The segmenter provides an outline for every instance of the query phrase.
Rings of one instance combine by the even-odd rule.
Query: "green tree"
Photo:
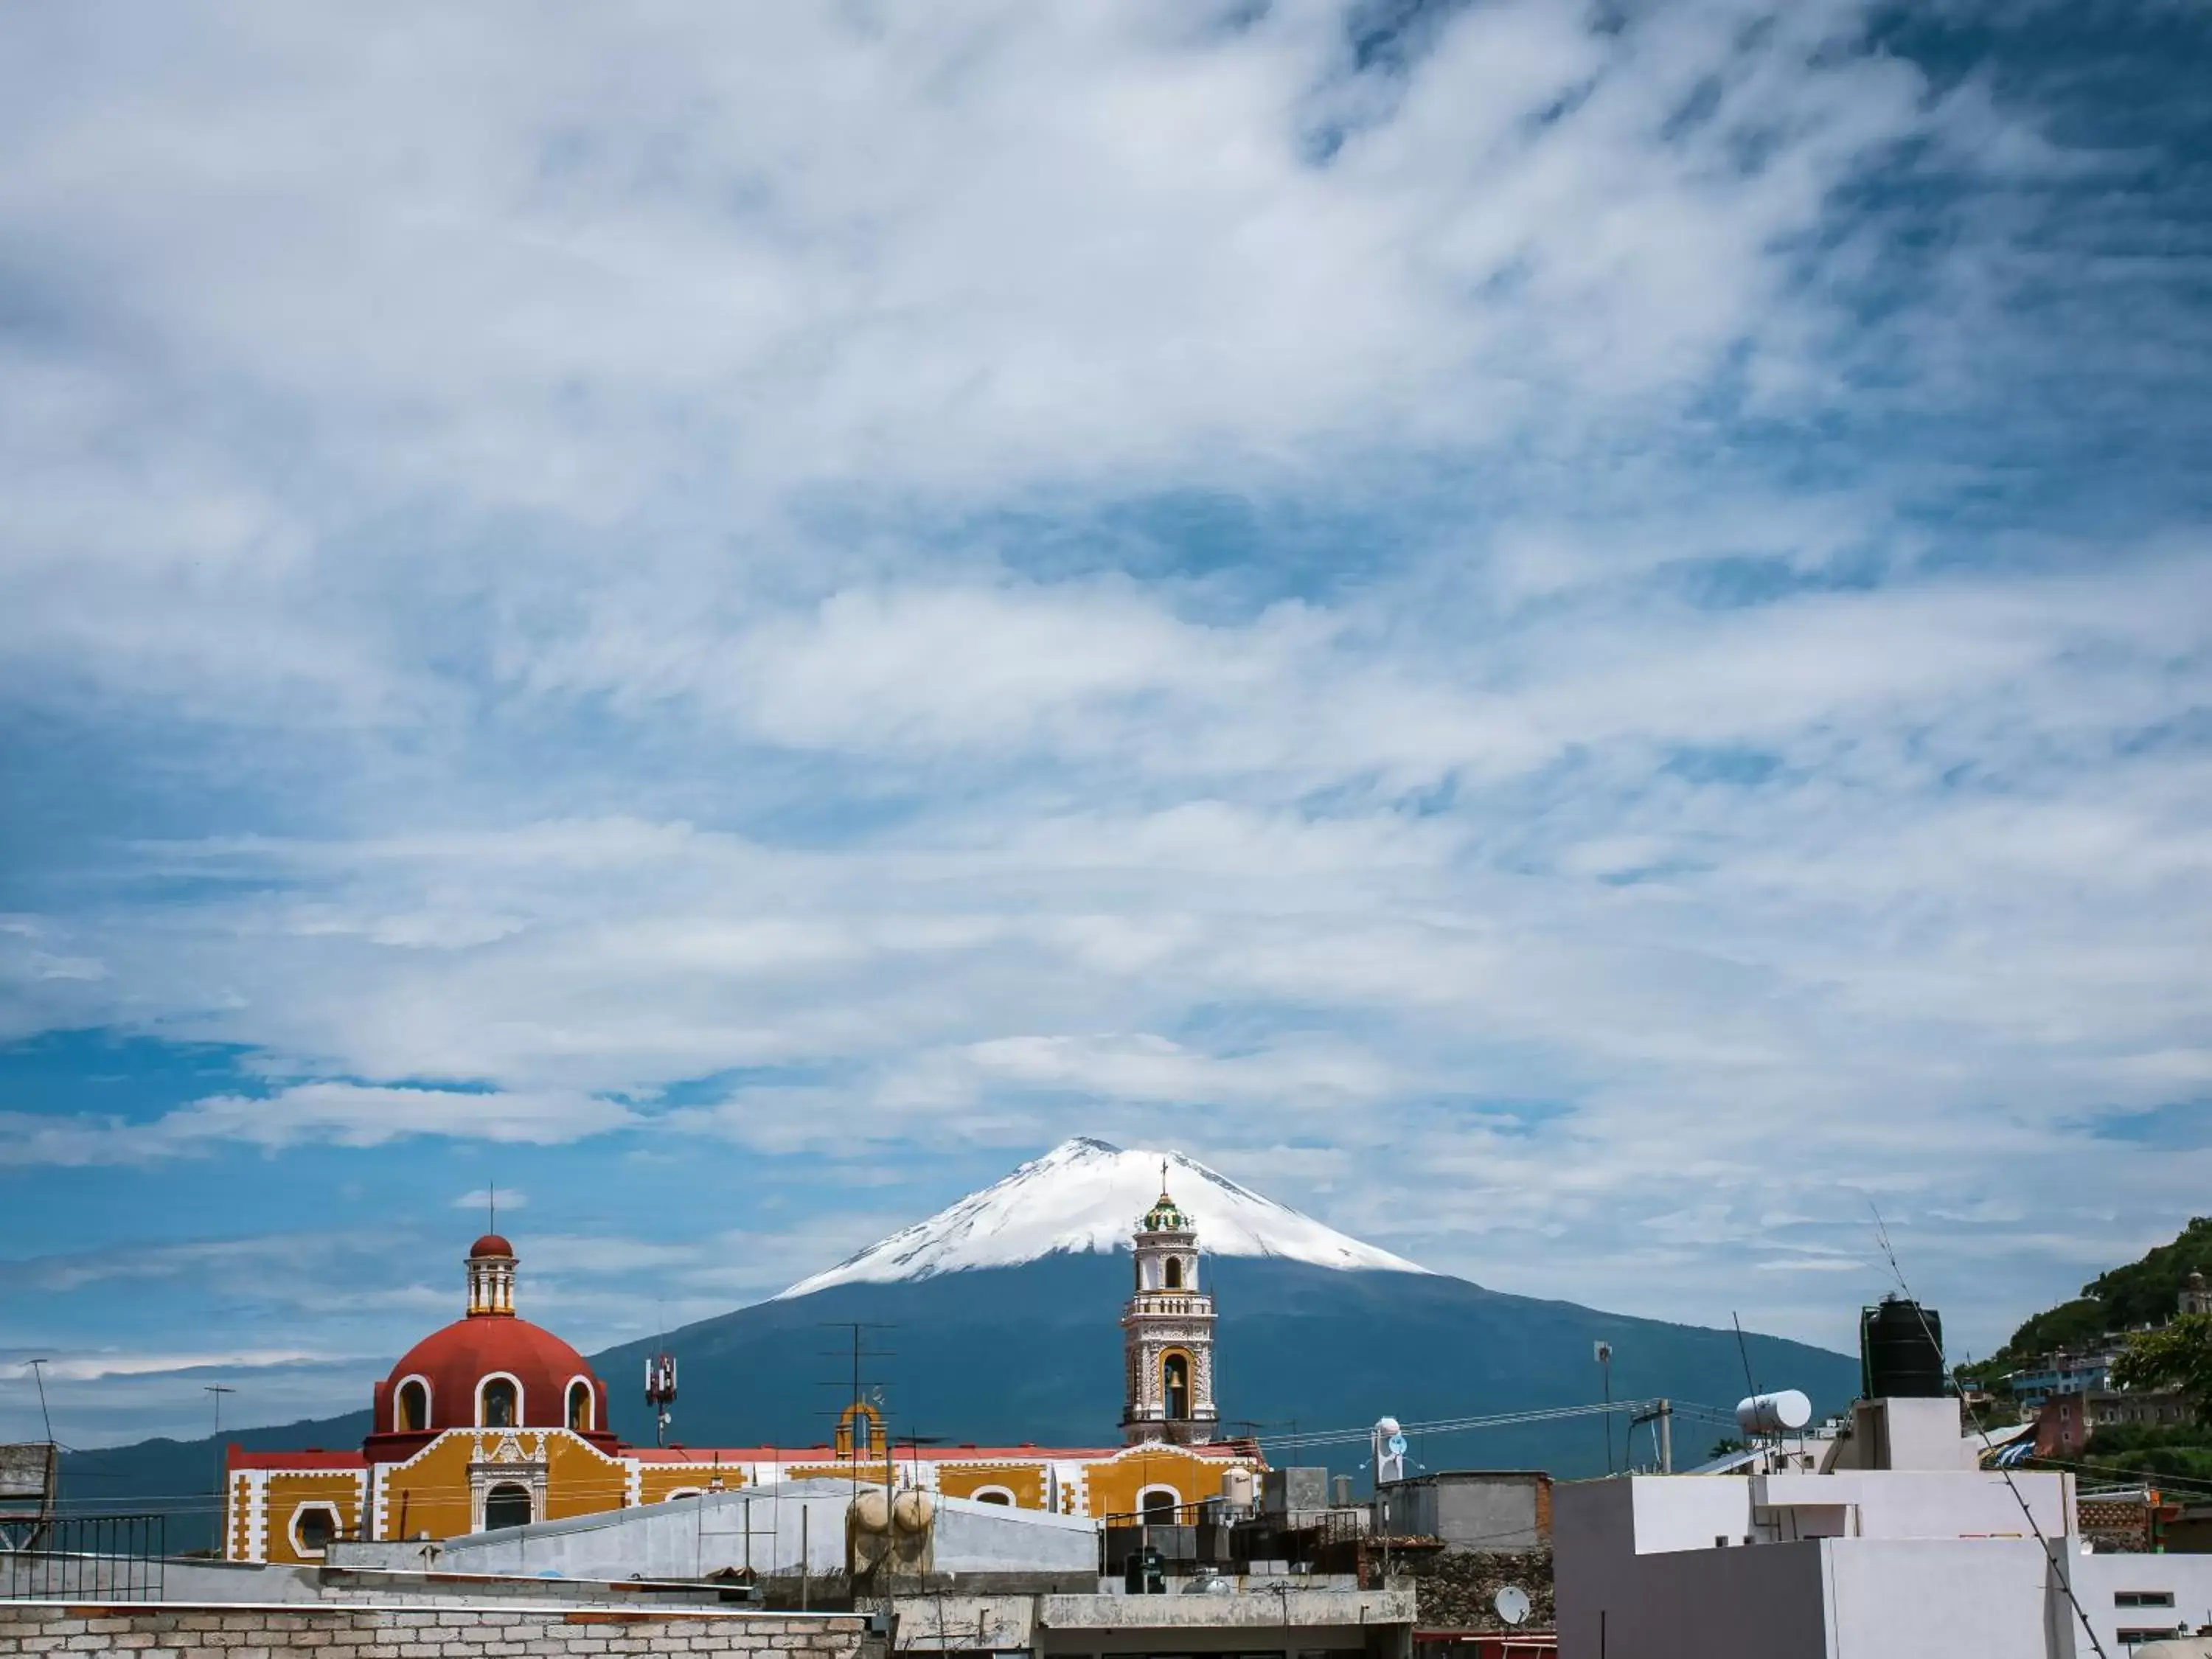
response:
[[[2172,1389],[2180,1393],[2199,1423],[2212,1424],[2212,1314],[2180,1315],[2161,1328],[2133,1334],[2112,1366],[2112,1381],[2123,1389]]]
[[[2191,1272],[2200,1268],[2212,1275],[2212,1217],[2197,1217],[2169,1243],[2153,1248],[2136,1261],[2112,1268],[2081,1287],[2079,1297],[2029,1316],[1999,1351],[1971,1370],[1974,1379],[1989,1386],[2032,1357],[2060,1346],[2080,1348],[2094,1344],[2107,1333],[2165,1322],[2173,1313],[2178,1296]]]

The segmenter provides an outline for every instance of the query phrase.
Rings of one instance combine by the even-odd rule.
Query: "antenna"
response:
[[[46,1440],[51,1445],[54,1440],[43,1382],[43,1366],[50,1361],[44,1358],[37,1358],[24,1362],[32,1371],[36,1383]]]
[[[1600,1340],[1593,1342],[1594,1360],[1601,1367],[1604,1404],[1603,1421],[1605,1429],[1607,1464],[1608,1476],[1613,1472],[1613,1462],[1612,1440],[1612,1418],[1610,1387],[1610,1364],[1613,1354],[1612,1345],[1607,1341]]]
[[[656,1349],[645,1361],[645,1401],[654,1414],[657,1447],[665,1447],[672,1418],[671,1409],[678,1396],[678,1370],[676,1358],[666,1350],[665,1334],[665,1304],[656,1304],[663,1309],[657,1323]]]
[[[1911,1307],[1929,1344],[1941,1358],[1943,1351],[1918,1300],[1907,1284],[1879,1209],[1869,1196],[1869,1206],[1874,1218],[1877,1243],[1905,1299]],[[1996,1469],[2015,1499],[2032,1533],[2055,1569],[2064,1558],[2063,1548],[2054,1553],[2034,1513],[2008,1468],[2000,1462]],[[2100,1638],[2073,1587],[2069,1562],[2067,1570],[2057,1573],[2063,1589],[2098,1659],[2108,1659]],[[1986,1429],[1968,1414],[1983,1442],[1985,1453],[1992,1449]],[[1946,1382],[1955,1389],[1958,1382],[1946,1361],[1942,1369]]]
[[[1746,1340],[1740,1319],[1733,1310],[1731,1316],[1747,1385],[1747,1395],[1755,1396],[1759,1393],[1754,1380]]]
[[[214,1410],[214,1433],[216,1467],[216,1491],[219,1498],[226,1497],[224,1474],[226,1466],[223,1449],[221,1443],[221,1413],[223,1396],[237,1392],[235,1389],[228,1385],[204,1385],[204,1389],[212,1396]]]
[[[879,1413],[865,1399],[861,1389],[861,1361],[865,1354],[871,1358],[888,1357],[887,1351],[866,1349],[864,1332],[892,1328],[888,1323],[878,1322],[817,1321],[822,1328],[850,1331],[850,1373],[846,1406],[831,1415],[843,1425],[846,1435],[844,1452],[851,1470],[852,1501],[857,1505],[860,1482],[862,1424],[866,1420],[872,1429],[884,1429]],[[848,1529],[846,1569],[849,1580],[857,1570],[857,1537]],[[887,1430],[884,1435],[887,1472],[895,1479],[895,1453]],[[842,1358],[839,1351],[821,1351],[823,1358]],[[871,1434],[870,1453],[872,1456],[874,1435]],[[836,1437],[833,1431],[832,1445],[835,1456]],[[864,1417],[864,1408],[873,1415]],[[832,1381],[824,1386],[838,1386]]]

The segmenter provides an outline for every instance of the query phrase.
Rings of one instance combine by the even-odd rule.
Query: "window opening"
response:
[[[428,1428],[428,1399],[427,1389],[421,1380],[410,1380],[400,1386],[396,1404],[396,1431],[404,1433],[422,1432]]]
[[[570,1385],[568,1401],[568,1426],[574,1431],[585,1433],[592,1428],[592,1401],[591,1386],[580,1378]]]
[[[491,1488],[485,1498],[484,1526],[486,1530],[529,1524],[532,1519],[531,1495],[526,1486],[514,1483],[502,1483]]]
[[[297,1514],[296,1532],[302,1553],[320,1554],[325,1552],[337,1534],[337,1517],[327,1506],[316,1505],[301,1509]]]
[[[506,1378],[494,1378],[484,1382],[482,1392],[482,1426],[498,1428],[518,1426],[518,1402],[516,1384]]]

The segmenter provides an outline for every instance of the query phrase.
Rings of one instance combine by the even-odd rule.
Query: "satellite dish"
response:
[[[1509,1626],[1518,1626],[1526,1620],[1530,1610],[1530,1601],[1527,1592],[1516,1585],[1508,1583],[1498,1590],[1493,1598],[1493,1607],[1499,1619]]]

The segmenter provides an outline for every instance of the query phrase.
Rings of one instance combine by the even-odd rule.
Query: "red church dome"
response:
[[[617,1443],[609,1429],[607,1390],[577,1350],[554,1334],[513,1314],[514,1253],[504,1238],[488,1234],[473,1246],[469,1256],[470,1306],[468,1315],[416,1343],[375,1388],[372,1427],[363,1449],[373,1462],[404,1459],[441,1431],[459,1429],[571,1429],[610,1450]]]

